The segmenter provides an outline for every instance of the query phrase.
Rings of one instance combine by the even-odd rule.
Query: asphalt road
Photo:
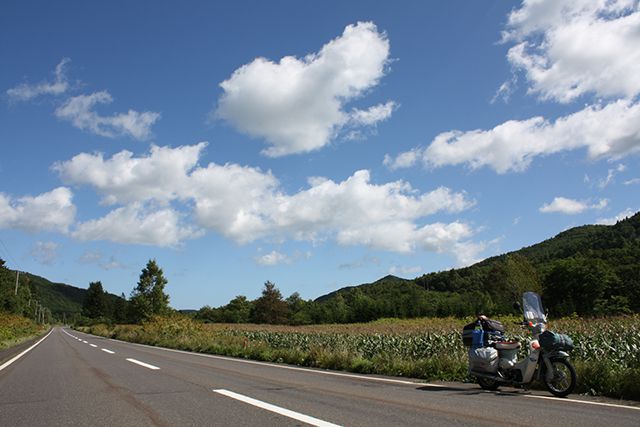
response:
[[[592,400],[556,399],[545,393],[510,389],[500,392],[486,392],[471,384],[430,384],[392,378],[364,376],[270,364],[154,348],[106,339],[56,327],[47,338],[12,364],[0,369],[0,425],[7,426],[282,426],[296,425],[393,426],[497,426],[640,426],[640,407],[619,407],[614,400],[603,405]]]

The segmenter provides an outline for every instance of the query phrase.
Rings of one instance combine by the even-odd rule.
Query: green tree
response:
[[[88,289],[83,303],[82,314],[87,317],[94,319],[102,317],[107,317],[107,305],[106,294],[100,281],[95,282],[91,282]]]
[[[251,320],[255,323],[282,324],[287,323],[288,315],[288,308],[287,303],[283,300],[281,292],[276,287],[274,283],[268,281],[265,282],[261,297],[256,300],[253,305],[253,309],[251,315]]]
[[[137,285],[132,292],[130,301],[132,320],[139,322],[146,320],[156,315],[165,315],[170,312],[169,301],[169,296],[164,293],[164,287],[168,283],[161,268],[157,265],[156,261],[153,259],[148,261],[147,265],[142,271]]]
[[[246,296],[240,295],[230,301],[226,306],[222,307],[222,321],[228,323],[248,323],[251,318],[251,314],[253,303],[246,298]]]

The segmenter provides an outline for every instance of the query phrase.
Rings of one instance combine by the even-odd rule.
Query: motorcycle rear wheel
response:
[[[543,375],[543,380],[546,387],[552,394],[558,397],[565,397],[573,392],[577,381],[577,377],[574,366],[566,359],[560,358],[558,359],[552,359],[551,363],[553,370],[553,377],[549,380],[547,380],[546,371]]]
[[[491,378],[481,377],[477,377],[477,381],[481,388],[485,390],[489,390],[494,391],[498,389],[500,385],[498,381],[490,379]]]

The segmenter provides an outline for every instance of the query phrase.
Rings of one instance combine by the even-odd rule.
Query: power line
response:
[[[5,252],[9,259],[15,266],[17,270],[22,270],[11,254],[4,242],[0,238],[0,243],[4,249]]]

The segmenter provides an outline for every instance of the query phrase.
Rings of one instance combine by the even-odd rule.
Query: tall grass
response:
[[[35,322],[22,316],[6,313],[0,311],[0,349],[10,347],[30,338],[44,331],[44,327],[35,323]]]
[[[202,324],[183,317],[156,318],[142,325],[94,326],[84,330],[95,334],[135,342],[200,352],[330,369],[418,378],[428,380],[468,380],[467,367],[467,351],[461,340],[461,328],[467,321],[452,318],[403,320],[387,319],[364,324],[303,326],[299,327],[258,325]],[[550,326],[553,330],[571,335],[576,347],[571,355],[579,376],[577,392],[640,400],[640,316],[603,319],[564,319],[553,322]],[[522,329],[514,325],[515,318],[502,318],[509,336],[526,344],[529,338]]]

